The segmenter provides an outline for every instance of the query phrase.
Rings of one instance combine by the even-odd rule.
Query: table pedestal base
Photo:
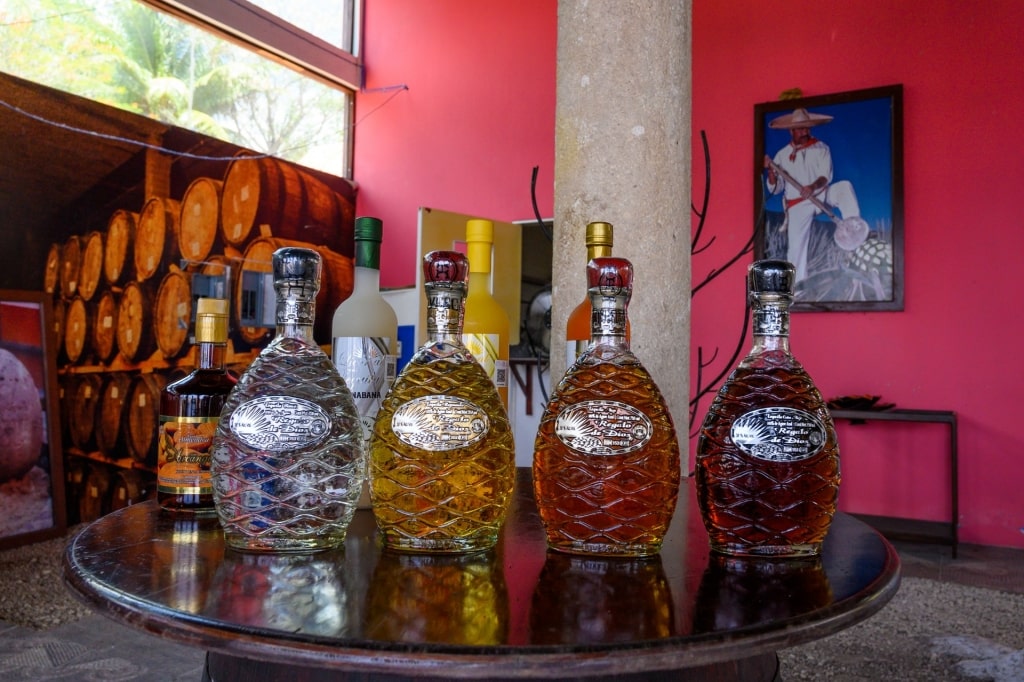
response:
[[[202,682],[266,682],[284,680],[291,682],[453,682],[454,677],[417,676],[386,673],[371,673],[309,668],[270,662],[258,661],[227,655],[208,652]],[[567,673],[566,677],[556,678],[531,675],[522,679],[579,680],[589,682],[781,682],[777,654],[770,653],[739,660],[684,669],[600,675],[583,677]],[[501,682],[513,679],[487,676],[489,682]]]

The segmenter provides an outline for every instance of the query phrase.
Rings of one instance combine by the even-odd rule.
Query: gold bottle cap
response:
[[[227,341],[228,330],[229,303],[226,299],[206,298],[199,298],[197,302],[196,315],[196,328],[195,337],[197,342],[223,343]]]
[[[586,228],[586,245],[588,248],[596,246],[602,246],[613,247],[613,224],[606,222],[590,222]]]

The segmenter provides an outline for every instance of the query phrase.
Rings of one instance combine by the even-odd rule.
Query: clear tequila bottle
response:
[[[608,257],[591,259],[587,269],[592,315],[591,344],[566,372],[542,415],[535,442],[533,477],[535,498],[551,549],[572,553],[611,556],[649,556],[659,551],[675,510],[681,473],[678,439],[666,402],[650,374],[631,350],[627,338],[627,305],[632,293],[633,268],[626,259]]]
[[[701,511],[713,551],[732,556],[807,557],[817,556],[835,513],[840,479],[839,451],[833,421],[819,390],[789,349],[789,307],[793,297],[795,267],[786,261],[764,260],[753,263],[748,270],[748,296],[752,307],[753,347],[724,383],[708,410],[699,434],[696,452],[696,484]]]
[[[494,545],[511,501],[515,478],[514,441],[507,414],[492,380],[461,341],[468,266],[466,257],[458,252],[436,251],[426,254],[423,264],[428,307],[426,341],[397,377],[378,412],[370,452],[370,487],[373,510],[387,548],[416,552],[469,552],[486,550]]]
[[[228,547],[253,551],[308,551],[341,546],[356,506],[365,476],[362,433],[358,414],[351,394],[326,353],[314,341],[315,296],[319,288],[321,264],[320,255],[310,249],[287,247],[273,252],[274,284],[277,296],[276,335],[243,374],[224,405],[213,446],[212,465],[215,504]]]

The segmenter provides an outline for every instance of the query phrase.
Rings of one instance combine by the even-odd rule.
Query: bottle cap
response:
[[[601,246],[613,247],[613,224],[606,222],[590,222],[586,228],[586,247]]]
[[[466,242],[484,242],[493,243],[494,227],[492,221],[481,219],[472,219],[467,221],[466,228]]]
[[[354,239],[357,241],[367,241],[382,242],[382,222],[379,218],[373,217],[358,217],[355,219],[354,232]]]
[[[761,294],[772,294],[792,297],[795,280],[795,267],[789,262],[782,260],[759,260],[751,264],[748,268],[747,286],[750,295]]]
[[[222,343],[227,340],[228,334],[229,303],[226,299],[208,298],[198,298],[196,310],[196,320],[195,339],[197,343],[205,342]]]
[[[276,250],[272,256],[274,282],[275,290],[287,289],[288,295],[293,295],[306,300],[312,300],[315,296],[320,287],[321,268],[322,266],[320,254],[311,249],[296,247],[284,247]]]
[[[600,257],[590,260],[587,267],[588,287],[591,292],[597,289],[602,296],[611,297],[624,295],[628,298],[631,294],[633,278],[633,266],[629,260],[617,257]]]
[[[444,288],[456,290],[460,289],[465,291],[468,277],[468,262],[466,256],[458,252],[452,251],[432,251],[425,255],[423,261],[423,271],[425,284],[432,288]]]

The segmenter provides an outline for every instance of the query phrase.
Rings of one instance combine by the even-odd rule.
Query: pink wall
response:
[[[530,189],[532,168],[539,165],[538,200],[543,216],[549,217],[553,210],[556,2],[552,0],[518,0],[514,2],[466,2],[462,0],[374,0],[365,4],[366,92],[356,97],[354,177],[359,184],[358,210],[361,214],[381,216],[385,226],[382,286],[406,286],[415,283],[417,208],[425,206],[510,221],[533,217]],[[371,92],[399,84],[408,85],[408,91]]]
[[[994,0],[981,11],[972,5],[946,0],[931,3],[815,2],[764,3],[757,0],[693,1],[694,199],[704,190],[697,132],[707,131],[713,159],[712,195],[707,230],[718,237],[712,249],[693,261],[694,281],[729,256],[747,239],[752,221],[753,106],[795,86],[810,96],[898,83],[904,85],[905,153],[906,307],[902,313],[799,313],[793,321],[793,348],[827,397],[874,392],[901,407],[956,410],[960,416],[961,538],[965,542],[1024,547],[1023,467],[1015,462],[1024,447],[1024,433],[1018,423],[1024,372],[1014,360],[1022,330],[1018,266],[1024,243],[1018,183],[1024,176],[1024,128],[1014,115],[1024,110],[1024,87],[1017,37],[1024,18],[1024,5],[1014,0]],[[557,1],[528,0],[470,3],[459,0],[376,0],[366,4],[367,89],[406,84],[409,91],[360,94],[357,100],[355,177],[360,186],[359,212],[384,218],[386,235],[382,280],[386,286],[408,285],[414,281],[416,209],[422,205],[513,220],[532,216],[528,184],[533,165],[542,168],[538,188],[542,214],[551,216]],[[844,463],[842,506],[848,510],[940,520],[949,514],[947,451],[941,426],[840,426]],[[730,354],[742,323],[743,273],[748,258],[694,298],[692,344]]]

